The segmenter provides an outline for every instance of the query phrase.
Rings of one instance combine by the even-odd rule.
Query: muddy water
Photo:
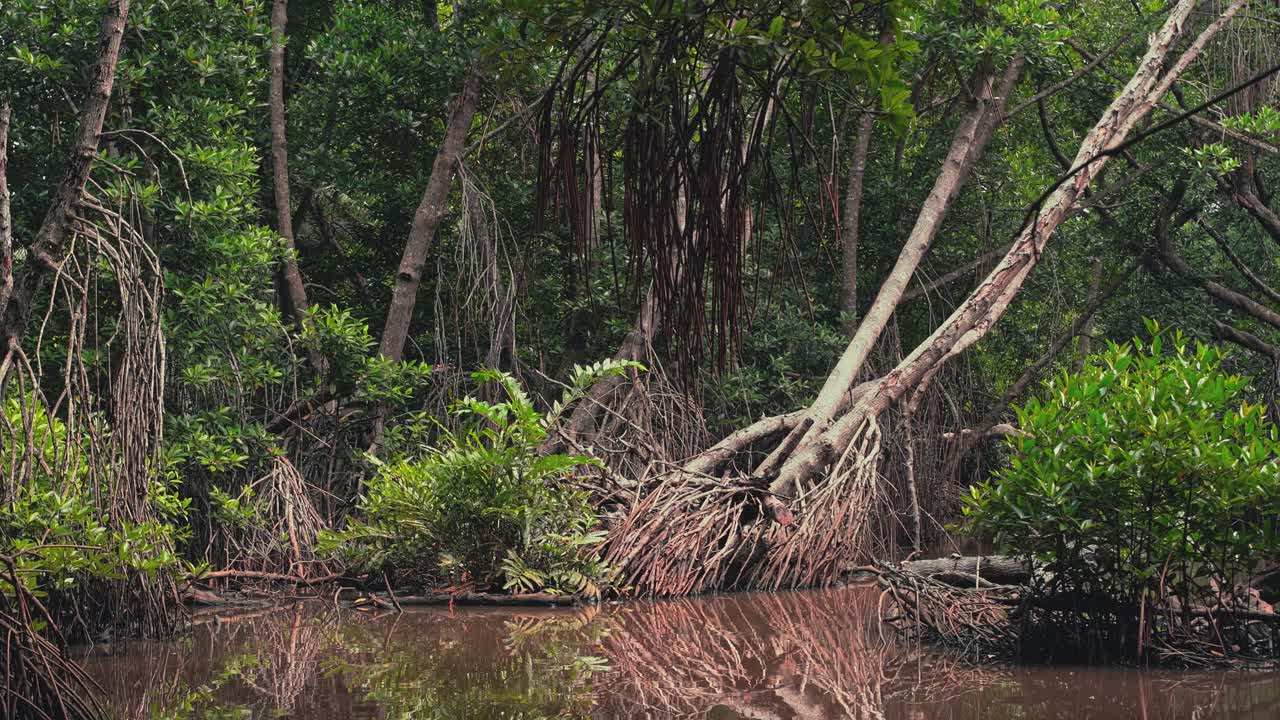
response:
[[[1280,718],[1280,677],[1221,673],[1184,674],[1109,670],[978,667],[954,657],[896,645],[875,623],[877,594],[871,587],[814,592],[725,596],[568,610],[488,609],[424,609],[374,616],[309,603],[256,616],[203,616],[192,634],[175,641],[135,643],[100,649],[85,662],[106,689],[113,712],[121,718],[304,718],[308,719],[401,718],[618,718],[996,720],[1059,718],[1074,720]]]

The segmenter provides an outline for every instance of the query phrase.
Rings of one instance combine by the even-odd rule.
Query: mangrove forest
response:
[[[1280,345],[1280,3],[1252,0],[0,0],[0,719],[327,718],[1150,719],[1280,717]]]

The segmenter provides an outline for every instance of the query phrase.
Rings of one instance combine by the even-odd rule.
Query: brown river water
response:
[[[766,594],[741,594],[572,609],[425,608],[372,615],[311,602],[255,615],[203,615],[192,632],[173,641],[128,643],[96,648],[84,662],[104,688],[113,714],[119,718],[362,719],[511,718],[620,718],[978,720],[1280,719],[1280,676],[1238,673],[1184,673],[1107,669],[982,666],[955,656],[898,643],[876,623],[878,591],[867,586],[844,589]]]

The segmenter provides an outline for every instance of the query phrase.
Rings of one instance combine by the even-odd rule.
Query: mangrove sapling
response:
[[[1191,344],[1178,333],[1161,332],[1152,324],[1152,339],[1109,348],[1076,373],[1060,375],[1044,388],[1043,399],[1032,399],[1016,410],[1021,434],[1009,438],[1011,463],[966,496],[964,509],[971,530],[992,538],[1007,552],[1036,567],[1021,598],[1021,630],[1026,652],[1034,639],[1048,646],[1095,645],[1112,656],[1175,659],[1192,649],[1218,652],[1223,658],[1277,659],[1258,639],[1251,614],[1268,610],[1249,588],[1256,567],[1276,560],[1280,547],[1271,511],[1280,499],[1280,431],[1247,396],[1248,380],[1223,371],[1224,354],[1216,348]],[[1074,628],[1075,637],[1055,637],[1055,628]]]

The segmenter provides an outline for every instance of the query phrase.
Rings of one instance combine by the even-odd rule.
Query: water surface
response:
[[[192,633],[174,641],[129,643],[96,650],[85,663],[106,689],[113,712],[120,718],[291,718],[311,720],[477,718],[686,718],[783,720],[843,718],[901,720],[999,720],[1057,718],[1073,720],[1280,719],[1280,676],[1255,674],[1142,672],[1126,670],[981,667],[954,656],[900,645],[876,624],[878,591],[857,587],[825,591],[732,595],[575,609],[411,609],[403,614],[366,614],[311,602],[255,615],[203,615]]]

